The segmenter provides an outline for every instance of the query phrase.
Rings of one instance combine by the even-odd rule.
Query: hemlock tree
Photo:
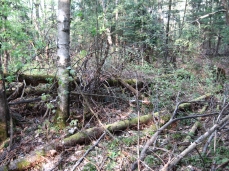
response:
[[[70,40],[70,0],[59,0],[58,3],[58,14],[57,18],[58,26],[57,50],[57,61],[58,73],[57,71],[58,83],[59,87],[58,88],[58,93],[59,101],[56,119],[57,124],[62,128],[65,126],[66,119],[68,118],[69,114],[69,82],[70,76],[69,78],[70,60],[69,52]]]

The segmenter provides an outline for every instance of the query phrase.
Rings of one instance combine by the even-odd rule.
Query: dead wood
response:
[[[79,132],[71,136],[66,138],[63,140],[63,144],[67,146],[71,146],[77,144],[86,143],[101,136],[104,131],[104,128],[102,127],[94,127],[96,128],[91,128],[84,131]],[[112,133],[136,126],[138,122],[138,117],[126,120],[116,122],[112,124],[104,125],[105,129],[106,129]],[[150,115],[145,115],[140,117],[139,120],[140,120],[140,124],[143,124],[152,121],[153,116],[151,115],[153,114],[148,114]]]
[[[124,79],[118,78],[117,79],[118,81],[132,92],[136,95],[139,95],[139,92],[130,85],[123,80]]]
[[[200,126],[201,124],[200,125],[201,118],[198,118],[197,120],[193,125],[189,131],[189,135],[188,135],[185,137],[183,142],[181,143],[184,144],[190,143],[191,139],[192,139],[191,136],[192,135],[194,135],[196,131]],[[208,106],[206,105],[205,105],[200,112],[200,114],[204,114],[202,113],[205,112]],[[179,149],[181,150],[184,150],[185,146],[183,146]]]
[[[229,115],[226,115],[220,122],[213,125],[213,127],[212,127],[206,132],[196,140],[192,143],[191,144],[188,148],[187,148],[181,153],[175,157],[170,160],[161,170],[162,171],[167,171],[172,170],[175,165],[188,154],[192,151],[199,145],[216,130],[223,126],[229,119]]]
[[[6,91],[6,94],[8,98],[6,99],[9,101],[17,98],[20,97],[21,94],[23,89],[24,84],[20,82],[13,82],[11,83],[10,83]]]
[[[9,105],[13,105],[20,104],[29,103],[36,102],[41,100],[41,97],[36,98],[30,99],[18,101],[16,102],[11,102],[7,104]]]
[[[20,74],[18,77],[18,81],[20,82],[24,82],[22,81],[25,80],[27,86],[28,85],[37,86],[38,84],[43,83],[50,83],[50,81],[51,79],[54,83],[56,80],[55,76],[45,75],[30,75]]]
[[[193,116],[188,117],[180,118],[175,119],[175,115],[176,115],[178,109],[183,109],[188,107],[193,103],[195,103],[195,101],[190,101],[192,102],[181,102],[177,104],[175,108],[172,116],[169,121],[156,131],[156,132],[146,143],[143,148],[141,152],[140,157],[138,160],[143,161],[144,161],[144,160],[146,156],[146,152],[149,147],[150,146],[155,142],[159,134],[169,126],[176,121],[182,119],[193,117]],[[200,97],[196,99],[197,101],[197,102],[201,100],[205,99],[211,96],[211,94],[207,94],[205,95]],[[136,169],[138,165],[138,161],[137,161],[135,162],[134,162],[131,169],[132,171]],[[200,115],[199,117],[201,117]]]
[[[57,83],[56,78],[55,76],[49,75],[33,75],[23,74],[19,74],[16,78],[11,81],[19,82],[23,82],[24,79],[26,83],[26,85],[38,86],[37,85],[41,83],[45,84],[50,83],[50,80]],[[120,85],[119,82],[121,82],[117,79],[113,79],[109,78],[103,83],[106,84],[106,83],[110,86],[115,86]],[[124,82],[130,85],[135,86],[136,84],[136,80],[134,79],[122,79]],[[142,87],[143,83],[144,82],[138,81],[138,87]],[[79,84],[80,82],[81,81],[77,78],[73,79]],[[8,74],[4,74],[5,77],[11,76]],[[152,82],[152,80],[150,80],[148,81]]]
[[[72,168],[71,171],[74,171],[77,166],[81,163],[82,163],[82,162],[84,159],[89,153],[91,151],[95,148],[95,145],[96,147],[101,140],[106,134],[106,132],[104,132],[94,144],[94,145],[89,148],[84,154],[75,164]]]

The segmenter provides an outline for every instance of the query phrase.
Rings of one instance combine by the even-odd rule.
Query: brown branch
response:
[[[18,104],[29,103],[39,101],[41,100],[41,97],[39,97],[37,98],[25,100],[23,100],[15,102],[8,103],[8,105],[14,105]]]
[[[116,78],[119,82],[127,88],[136,95],[141,96],[139,92],[130,85],[124,81],[124,80],[120,78]]]

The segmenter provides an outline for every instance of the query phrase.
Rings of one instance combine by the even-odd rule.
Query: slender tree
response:
[[[57,123],[60,127],[64,127],[65,126],[65,122],[69,115],[69,80],[70,58],[69,54],[70,38],[70,0],[59,0],[58,3],[58,14],[57,19],[58,25],[58,29],[57,50],[57,64],[58,70],[57,74],[58,80],[58,86],[59,84],[58,90],[59,104],[57,112],[57,117],[56,119]]]
[[[7,131],[8,133],[7,125],[7,121],[9,114],[8,106],[5,92],[5,84],[3,72],[2,65],[2,58],[0,53],[0,143],[6,139],[7,137]]]

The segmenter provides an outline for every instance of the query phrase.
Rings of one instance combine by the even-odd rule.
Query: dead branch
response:
[[[122,79],[121,78],[117,78],[118,81],[132,92],[136,95],[141,96],[139,92],[126,82]]]
[[[31,99],[23,100],[15,102],[8,103],[8,105],[13,105],[27,103],[36,102],[41,100],[41,97],[39,97],[37,98]]]
[[[173,167],[182,159],[193,150],[199,145],[208,137],[215,131],[221,127],[226,122],[229,120],[229,115],[226,115],[222,120],[222,121],[213,125],[214,126],[210,128],[206,133],[201,136],[190,145],[189,146],[188,148],[187,148],[181,153],[177,156],[175,157],[161,169],[161,171],[165,171],[172,170]]]
[[[80,164],[89,153],[91,151],[95,148],[95,145],[96,147],[101,140],[106,134],[106,132],[104,132],[100,137],[95,143],[95,144],[88,149],[81,158],[77,161],[75,165],[73,166],[71,171],[74,171],[76,167]]]
[[[160,128],[157,131],[147,142],[144,146],[141,152],[139,160],[143,161],[144,160],[146,156],[146,152],[150,145],[152,145],[156,140],[159,134],[165,129],[173,123],[178,120],[190,118],[194,117],[195,116],[191,116],[180,118],[178,118],[174,119],[178,109],[185,108],[191,104],[189,103],[193,103],[196,101],[192,101],[190,102],[183,102],[177,103],[176,107],[175,108],[172,116],[168,122]],[[205,95],[200,97],[195,100],[201,101],[199,100],[204,99],[205,99],[210,96],[211,96],[211,94],[207,94]],[[132,166],[131,171],[132,169],[132,171],[136,169],[138,165],[138,161],[136,161]],[[198,115],[198,117],[202,117],[204,115]],[[209,114],[208,116],[210,116]]]

